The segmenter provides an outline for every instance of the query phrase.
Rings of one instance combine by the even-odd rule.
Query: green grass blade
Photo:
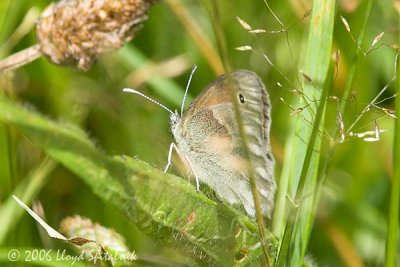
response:
[[[294,239],[291,240],[287,239],[282,242],[294,242],[290,247],[289,254],[290,252],[289,266],[297,266],[301,265],[305,254],[313,221],[315,204],[313,194],[316,194],[316,182],[319,162],[321,142],[321,135],[315,135],[315,139],[310,139],[315,131],[320,133],[323,125],[323,114],[317,112],[323,112],[324,105],[321,105],[318,111],[318,102],[324,102],[321,90],[327,79],[329,64],[331,56],[332,38],[335,13],[335,1],[329,0],[323,1],[314,1],[313,6],[308,41],[301,69],[308,78],[304,79],[303,86],[303,92],[306,97],[301,99],[300,107],[307,106],[302,112],[302,116],[297,117],[295,133],[292,136],[290,154],[287,154],[286,162],[280,184],[286,184],[288,188],[278,188],[282,192],[278,192],[277,212],[287,209],[292,210],[293,204],[287,201],[287,195],[300,205],[296,222],[291,221],[286,227],[290,228],[292,224],[296,224],[293,234]],[[275,219],[273,232],[281,237],[286,224],[285,216],[279,216]],[[317,122],[315,114],[319,114],[321,122]],[[313,122],[314,128],[310,128],[309,124],[304,121]],[[295,198],[304,195],[308,195],[308,197]],[[287,244],[282,244],[282,247],[287,247]],[[307,155],[307,150],[312,152]],[[307,142],[311,140],[313,144]],[[315,101],[310,104],[309,101]]]
[[[335,2],[331,0],[314,1],[310,26],[309,36],[302,67],[300,67],[307,76],[311,78],[311,82],[303,81],[303,93],[309,99],[319,101],[321,96],[321,88],[325,81],[328,70],[331,55],[332,37],[333,31]],[[301,112],[302,116],[297,117],[295,130],[289,138],[287,149],[285,152],[285,163],[279,183],[273,225],[273,233],[279,237],[283,236],[283,229],[285,229],[287,209],[293,206],[288,200],[288,196],[293,199],[295,197],[306,152],[308,144],[303,140],[309,140],[312,130],[305,120],[310,122],[314,121],[314,117],[317,102],[311,103],[306,102],[305,98],[301,98],[300,103],[296,105],[300,107],[310,105]],[[311,160],[311,166],[318,166],[318,156],[316,152]],[[317,140],[316,146],[319,147],[321,141]],[[314,168],[314,175],[316,175],[316,168]]]
[[[298,117],[295,139],[293,157],[295,158],[293,161],[295,169],[293,170],[289,194],[293,197],[296,193],[300,176],[300,172],[296,172],[302,169],[303,161],[308,145],[304,140],[309,140],[312,130],[303,120],[314,121],[314,116],[318,102],[321,98],[321,88],[326,80],[331,54],[334,14],[335,2],[331,0],[324,1],[314,1],[312,16],[310,24],[310,30],[307,48],[306,49],[303,71],[306,75],[312,79],[312,82],[304,81],[303,86],[304,94],[309,99],[318,101],[308,106],[310,107],[303,110],[302,114],[304,118]],[[318,165],[316,159],[311,159],[311,165],[316,167]],[[317,149],[319,146],[319,142],[317,139],[316,143]],[[300,103],[306,105],[310,103]],[[314,155],[319,156],[315,152]]]
[[[316,142],[317,142],[323,120],[327,98],[331,87],[334,66],[332,63],[323,90],[320,103],[318,107],[311,135],[308,144],[303,167],[301,171],[299,187],[295,199],[302,200],[295,214],[292,212],[286,227],[278,260],[279,266],[284,266],[285,260],[291,260],[290,266],[295,266],[302,263],[305,254],[309,236],[315,215],[315,209],[316,203],[319,199],[319,192],[317,192],[316,183],[316,176],[314,177],[310,175],[310,169],[312,172],[315,166],[310,165],[311,159],[315,150]],[[309,190],[313,187],[316,193],[312,197]],[[289,258],[286,257],[290,254]]]
[[[64,165],[88,184],[96,194],[122,211],[131,222],[135,224],[145,232],[173,246],[177,246],[190,252],[194,258],[207,263],[233,263],[233,259],[242,258],[244,264],[259,261],[262,254],[261,249],[257,246],[258,240],[257,226],[247,218],[222,205],[218,205],[200,193],[196,192],[195,187],[185,180],[175,176],[164,173],[142,162],[126,157],[110,157],[98,151],[82,131],[73,126],[53,122],[33,112],[17,105],[4,97],[0,97],[0,120],[11,125],[45,150],[50,156]],[[273,238],[269,235],[272,243]]]
[[[321,128],[322,126],[326,103],[332,83],[333,77],[333,65],[332,63],[329,71],[321,97],[320,105],[317,110],[313,130],[308,145],[303,167],[301,172],[298,190],[295,199],[300,200],[300,205],[297,210],[296,217],[294,221],[294,233],[292,241],[292,246],[289,250],[292,255],[290,266],[296,266],[300,263],[302,263],[306,252],[308,242],[315,217],[317,202],[319,199],[319,194],[317,186],[318,166],[311,165],[311,158],[315,150],[321,147],[316,147]],[[314,193],[310,197],[310,192]]]

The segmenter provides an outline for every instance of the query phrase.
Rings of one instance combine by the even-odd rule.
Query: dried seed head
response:
[[[53,63],[63,65],[72,65],[82,70],[88,70],[99,55],[113,50],[122,47],[124,43],[133,39],[142,22],[147,19],[146,13],[153,3],[157,2],[157,0],[61,0],[60,2],[51,4],[43,13],[38,21],[36,30],[42,53],[48,57]]]
[[[96,223],[94,223],[89,219],[77,215],[65,218],[60,224],[60,231],[72,240],[74,240],[74,244],[80,242],[79,239],[83,241],[85,245],[87,252],[89,247],[94,250],[100,252],[98,244],[107,249],[111,249],[115,251],[123,252],[127,252],[129,251],[126,245],[123,237],[112,229],[104,227]],[[86,240],[92,240],[97,243],[89,243],[84,241]],[[75,239],[71,239],[71,238],[75,237]]]

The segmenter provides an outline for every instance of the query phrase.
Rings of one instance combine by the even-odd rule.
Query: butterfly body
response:
[[[276,186],[273,174],[274,162],[269,143],[270,115],[270,106],[268,96],[262,81],[255,73],[245,70],[239,70],[226,75],[222,75],[205,89],[191,104],[181,118],[177,113],[171,114],[171,127],[179,152],[189,164],[193,173],[200,181],[205,183],[213,189],[219,197],[231,204],[241,204],[249,215],[254,216],[255,212],[253,197],[250,186],[248,171],[248,162],[244,155],[239,128],[234,110],[234,104],[231,98],[230,86],[232,86],[238,101],[239,109],[248,143],[251,165],[253,167],[258,191],[261,198],[262,213],[270,218],[273,207],[273,203]]]

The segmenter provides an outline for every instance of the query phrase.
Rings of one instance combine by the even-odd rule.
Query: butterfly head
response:
[[[176,136],[177,130],[179,127],[181,121],[181,117],[178,111],[176,109],[175,112],[170,113],[170,117],[171,129],[174,136]]]

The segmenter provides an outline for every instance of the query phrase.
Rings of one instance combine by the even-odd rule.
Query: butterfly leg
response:
[[[178,154],[182,160],[185,158],[189,166],[195,177],[196,185],[196,191],[198,192],[200,191],[199,184],[199,179],[197,175],[194,171],[193,167],[189,159],[186,154],[183,159],[182,156],[182,155],[179,150],[175,143],[171,143],[169,150],[167,162],[167,164],[164,169],[164,173],[168,171],[168,169],[172,164],[172,153],[174,149]]]
[[[177,150],[177,148],[175,144],[176,143],[171,143],[170,146],[168,154],[167,164],[164,169],[164,173],[165,173],[169,170],[168,169],[172,164],[172,155],[173,149]]]
[[[196,185],[196,191],[198,192],[200,191],[199,184],[199,179],[197,175],[194,170],[190,160],[189,159],[185,154],[185,157],[195,177]]]

